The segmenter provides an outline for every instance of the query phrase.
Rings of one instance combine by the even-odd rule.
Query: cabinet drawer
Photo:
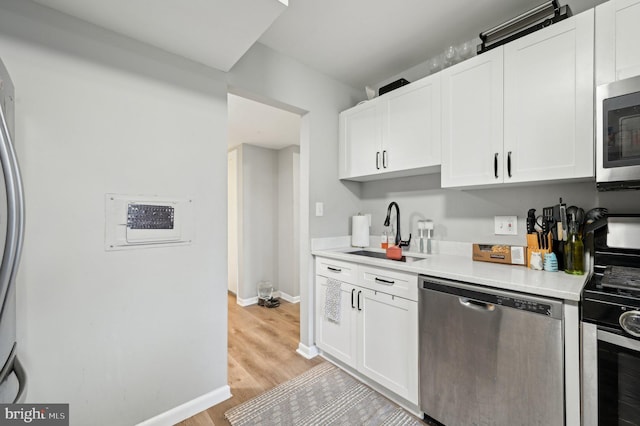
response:
[[[330,278],[334,278],[340,281],[351,284],[356,284],[357,279],[356,275],[357,265],[352,263],[337,260],[318,257],[316,260],[316,274]]]
[[[397,296],[411,300],[418,301],[418,275],[380,268],[365,266],[360,265],[359,270],[358,285],[365,287],[369,289]]]

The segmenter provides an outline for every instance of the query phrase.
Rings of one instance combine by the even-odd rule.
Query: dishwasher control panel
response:
[[[542,314],[549,316],[552,314],[552,309],[550,304],[543,303],[536,301],[524,299],[521,299],[503,296],[495,296],[496,300],[496,304],[513,308],[526,311]]]
[[[546,316],[552,318],[558,319],[562,318],[562,302],[557,300],[496,289],[450,280],[446,280],[434,277],[426,276],[420,276],[420,288],[446,293],[459,297],[463,303],[470,303],[477,306],[484,306],[489,310],[499,306]]]

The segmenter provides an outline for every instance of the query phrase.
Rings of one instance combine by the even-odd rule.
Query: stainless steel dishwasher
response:
[[[448,426],[467,425],[564,425],[564,398],[562,301],[493,289],[421,275],[419,284],[420,358],[420,408],[430,418]]]

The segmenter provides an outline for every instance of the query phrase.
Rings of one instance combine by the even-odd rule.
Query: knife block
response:
[[[544,256],[547,254],[552,252],[553,242],[552,235],[550,234],[547,235],[547,245],[548,249],[542,249],[539,243],[537,234],[527,234],[527,267],[530,268],[531,266],[531,253],[541,253],[542,261],[544,265]]]

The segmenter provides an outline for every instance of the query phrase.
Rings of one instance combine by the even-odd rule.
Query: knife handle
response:
[[[526,224],[527,228],[527,232],[528,234],[536,232],[535,231],[535,220],[536,222],[535,215],[535,209],[529,209],[528,211]]]

